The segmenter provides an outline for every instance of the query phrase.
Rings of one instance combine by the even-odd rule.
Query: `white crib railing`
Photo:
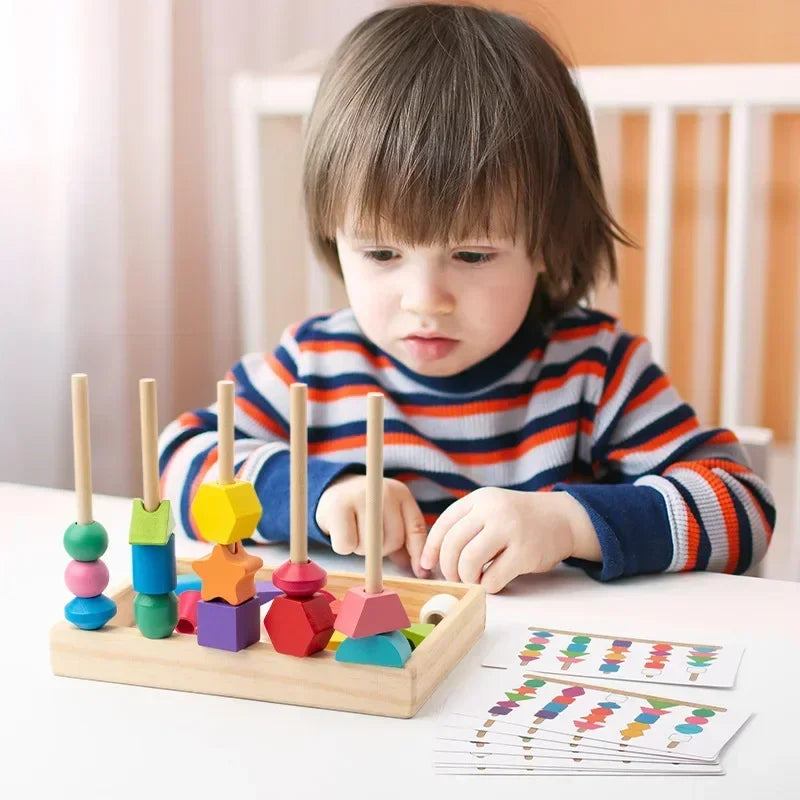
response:
[[[669,370],[668,355],[676,114],[689,111],[700,114],[700,170],[710,152],[701,143],[713,141],[713,131],[723,113],[730,113],[727,219],[721,390],[721,424],[734,429],[749,449],[756,469],[764,475],[771,431],[756,427],[747,400],[756,391],[743,370],[746,356],[753,360],[753,348],[746,346],[764,319],[758,293],[744,275],[751,249],[754,218],[766,213],[763,208],[754,209],[750,189],[753,183],[753,141],[758,122],[775,111],[800,110],[800,64],[771,65],[602,67],[578,69],[574,75],[591,111],[600,142],[603,127],[599,121],[628,112],[644,112],[650,119],[646,222],[644,332],[652,343],[656,360]],[[241,75],[235,79],[233,101],[237,208],[238,216],[240,316],[243,344],[246,349],[262,349],[267,345],[265,333],[263,216],[264,205],[259,125],[266,118],[286,117],[303,120],[310,110],[318,82],[318,75],[265,76]],[[328,306],[330,297],[318,265],[310,264],[303,230],[298,230],[297,264],[306,267],[307,307],[296,311],[301,316]],[[709,349],[716,320],[709,313],[697,335],[699,358],[694,374],[708,377]],[[712,290],[711,259],[698,259],[695,286],[700,291]],[[615,148],[601,142],[604,177],[615,168]],[[796,463],[800,464],[800,436],[795,435]],[[800,374],[800,365],[787,365],[786,374]],[[698,247],[714,238],[702,235],[702,223]],[[800,430],[800,399],[795,413]]]

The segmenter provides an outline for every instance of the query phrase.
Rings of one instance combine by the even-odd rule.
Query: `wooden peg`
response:
[[[372,391],[367,398],[367,477],[365,559],[365,587],[348,589],[335,622],[335,628],[350,638],[361,638],[403,629],[411,624],[397,592],[384,589],[382,577],[382,551],[383,539],[382,518],[383,472],[383,394]]]
[[[305,384],[293,383],[290,388],[290,561],[295,564],[304,564],[308,561],[307,538],[307,388]]]
[[[140,379],[139,385],[140,403],[140,427],[142,462],[143,488],[143,499],[144,507],[147,512],[153,512],[157,510],[161,501],[158,465],[157,445],[158,435],[156,385],[156,381],[151,378]]]
[[[71,381],[72,405],[74,469],[76,499],[77,503],[77,525],[85,526],[93,521],[92,510],[91,455],[89,416],[88,379],[87,374],[73,374]]]

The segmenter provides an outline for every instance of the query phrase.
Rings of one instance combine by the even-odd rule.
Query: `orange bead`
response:
[[[231,553],[225,545],[214,545],[210,555],[192,562],[192,568],[202,581],[201,592],[201,600],[206,601],[221,599],[232,605],[240,605],[256,595],[255,574],[263,565],[262,559],[248,554],[240,544],[236,544],[236,553]]]

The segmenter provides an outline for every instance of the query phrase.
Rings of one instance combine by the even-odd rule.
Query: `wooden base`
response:
[[[384,586],[398,593],[411,620],[415,622],[424,603],[435,594],[447,593],[459,598],[456,606],[414,651],[403,668],[380,667],[341,663],[335,661],[335,652],[327,649],[303,659],[276,653],[268,641],[261,641],[237,653],[199,647],[195,638],[176,633],[165,639],[147,639],[135,628],[133,614],[134,593],[130,583],[109,594],[117,605],[117,615],[100,631],[83,631],[62,620],[51,629],[50,644],[52,670],[57,675],[210,694],[395,717],[412,718],[441,682],[479,638],[485,627],[485,591],[480,587],[437,581],[386,577]],[[350,588],[363,585],[363,574],[329,573],[326,589],[340,598]],[[191,559],[178,559],[178,574],[191,573]],[[272,568],[263,568],[254,576],[259,580],[271,580]]]

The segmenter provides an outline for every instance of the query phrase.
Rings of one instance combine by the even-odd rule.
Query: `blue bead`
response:
[[[150,595],[167,594],[176,590],[177,582],[174,534],[171,534],[166,545],[131,545],[132,557],[133,587],[135,592]]]
[[[186,591],[192,590],[201,591],[201,581],[200,577],[194,574],[183,574],[177,576],[177,585],[174,591],[178,595]]]
[[[94,630],[102,627],[116,614],[116,603],[103,594],[88,598],[75,598],[65,605],[64,612],[66,620],[83,630]]]
[[[388,633],[358,638],[345,638],[336,650],[335,661],[389,667],[402,667],[411,655],[411,647],[407,640],[399,630]]]

